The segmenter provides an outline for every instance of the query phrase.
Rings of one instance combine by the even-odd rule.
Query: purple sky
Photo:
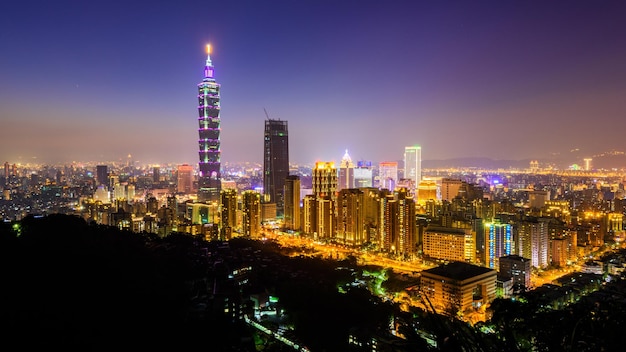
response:
[[[0,7],[0,162],[107,161],[125,159],[128,154],[141,163],[197,163],[196,87],[202,78],[206,43],[212,43],[216,78],[222,87],[222,162],[262,161],[264,108],[272,118],[289,121],[291,162],[339,161],[347,148],[353,160],[401,160],[405,145],[421,144],[424,160],[482,156],[498,159],[540,158],[578,148],[591,154],[614,149],[626,151],[626,1],[366,1],[293,0],[289,1],[34,1],[3,1]]]

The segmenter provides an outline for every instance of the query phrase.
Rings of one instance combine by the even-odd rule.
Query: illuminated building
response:
[[[359,189],[351,188],[339,191],[337,202],[337,227],[336,236],[338,240],[348,245],[360,245],[367,241],[364,230],[364,192]]]
[[[435,201],[438,199],[437,194],[437,189],[438,187],[436,181],[431,179],[422,179],[418,185],[417,196],[418,200],[418,204],[423,205],[427,204],[425,203],[430,200]]]
[[[300,188],[301,184],[300,177],[296,175],[288,175],[285,181],[284,192],[285,203],[284,201],[284,219],[283,223],[285,228],[291,230],[300,230],[301,225],[300,212]]]
[[[496,284],[497,274],[496,270],[491,269],[462,262],[451,262],[451,263],[437,267],[421,271],[420,284],[422,292],[438,313],[445,313],[454,315],[458,312],[464,312],[474,308],[478,308],[493,301],[496,296]]]
[[[373,186],[373,176],[372,163],[369,161],[358,161],[356,166],[353,170],[354,176],[354,188],[358,188],[371,187]]]
[[[324,197],[320,198],[316,198],[315,201],[316,223],[315,227],[316,231],[315,240],[331,240],[335,238],[336,220],[334,205],[334,201],[328,197]]]
[[[398,178],[398,162],[379,162],[379,188],[385,188],[391,191],[394,191]]]
[[[217,219],[219,218],[218,210],[217,206],[213,204],[193,203],[187,203],[187,216],[191,221],[192,224],[197,225],[203,225],[213,223],[217,223]]]
[[[419,184],[422,178],[421,165],[421,148],[418,144],[413,146],[406,146],[404,153],[404,178],[411,179],[416,187]]]
[[[584,161],[584,170],[586,171],[590,171],[592,167],[592,158],[585,158]]]
[[[494,222],[496,223],[487,223],[484,225],[485,229],[485,266],[493,269],[498,268],[498,258],[507,255],[513,254],[514,246],[512,231],[512,226],[509,224]]]
[[[337,191],[341,191],[342,189],[346,189],[355,188],[354,179],[354,165],[349,155],[347,149],[340,163],[337,186]]]
[[[381,207],[383,216],[381,249],[396,254],[408,256],[413,255],[416,251],[417,235],[416,231],[415,210],[415,203],[413,198],[408,195],[408,190],[402,188],[385,197],[381,197]]]
[[[233,230],[237,227],[237,205],[238,207],[237,190],[235,189],[223,189],[221,193],[221,205],[220,234],[221,240],[227,240],[231,238]]]
[[[193,189],[193,167],[188,164],[184,164],[177,167],[177,192],[179,193],[188,194],[192,193]]]
[[[517,240],[516,250],[517,254],[525,258],[531,258],[531,266],[538,268],[543,268],[549,265],[549,238],[548,223],[544,221],[539,221],[536,219],[530,218],[516,225],[517,231]]]
[[[475,233],[470,229],[454,228],[448,227],[428,226],[424,232],[423,237],[423,254],[432,258],[453,261],[463,261],[473,263],[475,260]]]
[[[518,255],[507,255],[499,258],[499,273],[513,279],[513,284],[522,287],[526,289],[530,288],[531,283],[530,279],[531,273],[531,263],[530,259],[522,257]]]
[[[312,179],[313,195],[317,198],[328,197],[334,201],[336,199],[337,183],[337,171],[334,162],[316,162],[312,172]]]
[[[263,193],[269,197],[269,202],[276,204],[277,212],[280,217],[284,213],[284,186],[286,177],[289,175],[289,158],[288,135],[288,125],[287,121],[269,119],[265,120],[264,141],[263,181]]]
[[[440,188],[441,195],[441,199],[449,202],[453,199],[458,196],[461,189],[463,185],[463,181],[457,179],[443,178],[441,181],[441,190]]]
[[[304,233],[312,235],[316,233],[317,220],[316,203],[316,199],[314,195],[310,194],[305,196],[303,200],[302,215],[302,229]]]
[[[204,72],[204,78],[198,87],[199,157],[198,201],[203,202],[219,202],[221,189],[220,138],[220,85],[214,80],[214,68],[210,57],[211,51],[210,45],[207,45],[207,57]]]
[[[258,192],[250,190],[242,191],[242,202],[243,220],[242,225],[243,235],[255,239],[261,237],[261,198]]]
[[[569,254],[568,252],[569,248],[568,239],[564,238],[556,238],[550,240],[550,260],[551,264],[556,266],[563,267],[567,265],[569,258]]]

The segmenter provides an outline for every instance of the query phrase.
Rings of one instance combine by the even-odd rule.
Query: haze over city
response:
[[[206,43],[212,43],[216,81],[221,84],[221,157],[223,162],[261,162],[263,155],[263,123],[267,117],[289,121],[290,161],[310,164],[318,160],[340,160],[346,148],[354,160],[401,160],[404,146],[420,144],[424,160],[463,157],[487,157],[497,159],[542,158],[576,149],[592,155],[606,150],[626,150],[622,137],[626,124],[626,47],[624,43],[626,3],[622,1],[324,1],[193,1],[179,2],[154,1],[149,3],[60,1],[5,2],[0,7],[0,162],[39,162],[103,161],[123,159],[129,154],[142,163],[198,163],[197,84],[203,79]]]

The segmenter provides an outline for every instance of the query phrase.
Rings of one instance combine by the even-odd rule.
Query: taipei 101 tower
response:
[[[207,57],[204,72],[204,78],[198,86],[199,157],[198,201],[210,203],[215,202],[219,202],[220,198],[221,185],[220,160],[220,85],[214,80],[214,68],[210,57],[211,51],[210,43],[207,47]]]

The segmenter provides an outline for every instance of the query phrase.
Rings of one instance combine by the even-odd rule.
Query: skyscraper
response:
[[[188,164],[181,164],[183,165],[178,165],[177,170],[177,193],[190,194],[193,190],[193,167]]]
[[[384,162],[379,162],[379,188],[385,188],[391,191],[394,190],[398,180],[398,162],[393,162],[388,161]]]
[[[220,85],[214,80],[214,68],[210,57],[211,49],[210,45],[207,45],[207,57],[204,72],[204,79],[198,85],[198,91],[199,153],[199,169],[198,192],[198,201],[205,202],[219,202],[221,189],[220,154]]]
[[[96,176],[97,186],[100,185],[104,185],[108,187],[108,169],[107,165],[97,165],[96,168]]]
[[[301,184],[300,177],[296,175],[288,175],[285,183],[284,198],[285,199],[284,206],[284,228],[291,230],[300,230],[300,188]]]
[[[270,202],[276,203],[277,215],[282,217],[284,210],[284,190],[285,180],[289,173],[288,127],[287,121],[268,119],[265,121],[264,144],[263,184],[263,193],[268,196]]]
[[[354,165],[348,153],[347,149],[341,161],[339,170],[337,187],[337,191],[344,189],[348,189],[355,188],[354,177]]]
[[[404,154],[404,178],[413,180],[413,184],[417,187],[420,182],[422,177],[421,172],[421,147],[417,145],[412,146],[406,146]]]

